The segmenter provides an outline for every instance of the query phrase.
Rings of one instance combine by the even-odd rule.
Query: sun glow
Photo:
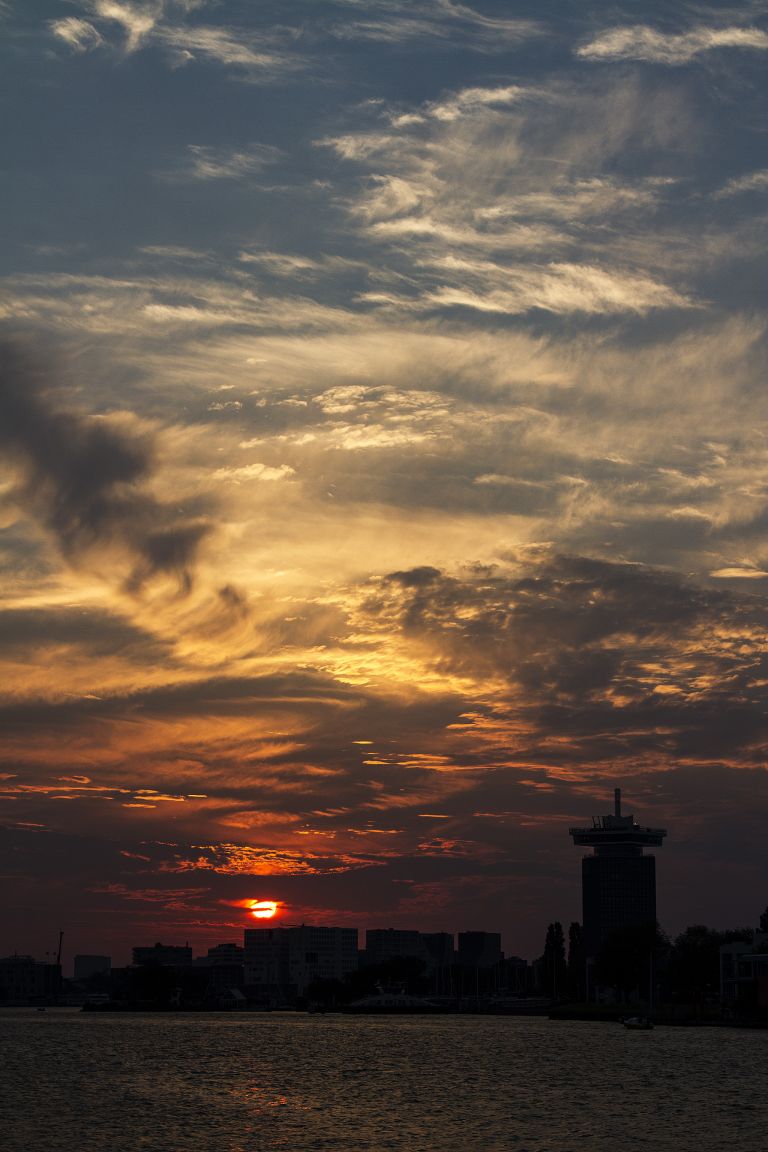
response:
[[[258,919],[270,919],[274,917],[278,911],[278,907],[277,903],[273,901],[260,900],[251,902],[250,908],[251,914]]]

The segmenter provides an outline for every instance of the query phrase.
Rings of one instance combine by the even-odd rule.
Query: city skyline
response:
[[[500,930],[510,950],[534,956],[548,922],[581,920],[579,861],[567,831],[605,806],[616,786],[643,825],[670,829],[670,845],[657,859],[658,920],[673,936],[689,923],[748,924],[765,901],[768,601],[765,256],[767,3],[647,5],[631,12],[614,5],[508,0],[264,0],[0,0],[0,90],[6,106],[0,286],[0,950],[49,951],[61,926],[84,954],[124,955],[136,940],[187,937],[202,948],[245,927],[252,901],[278,904],[281,922]]]
[[[581,919],[556,918],[547,925],[546,938],[540,925],[545,956],[553,927],[565,938],[565,929],[577,931],[578,948],[588,974],[607,940],[630,929],[644,930],[655,924],[660,939],[670,942],[675,933],[669,933],[657,918],[655,856],[644,856],[643,849],[661,846],[668,830],[640,825],[633,815],[622,811],[621,788],[614,788],[614,812],[592,817],[591,826],[569,828],[569,834],[575,845],[593,847],[593,853],[581,857]],[[287,907],[280,902],[248,899],[238,902],[250,921],[228,926],[242,934],[247,948],[247,938],[281,936],[304,930],[340,934],[354,932],[361,956],[372,947],[380,948],[387,939],[401,939],[392,955],[411,955],[410,945],[419,940],[413,954],[438,947],[426,942],[441,940],[438,950],[448,941],[460,963],[463,938],[492,939],[502,955],[531,965],[541,959],[538,948],[526,954],[524,948],[512,946],[496,928],[475,924],[470,928],[400,925],[360,925],[319,923],[315,920],[292,922],[286,917]],[[137,953],[170,952],[188,953],[188,964],[194,961],[188,925],[183,946],[179,938],[123,947],[137,964]],[[243,948],[237,942],[197,938],[197,951],[206,946],[208,957]],[[755,908],[741,924],[734,921],[715,929],[740,935],[757,932]],[[78,943],[71,955],[76,971],[78,960],[89,961],[113,958],[78,954]],[[711,932],[711,926],[694,923],[690,915],[685,918],[686,930]],[[56,963],[63,972],[62,955],[64,931],[59,929]],[[39,963],[53,963],[54,951],[46,950],[44,959],[35,958]],[[27,949],[15,947],[9,955],[30,957]],[[768,909],[759,916],[762,933]],[[127,962],[124,954],[118,957],[118,964]]]

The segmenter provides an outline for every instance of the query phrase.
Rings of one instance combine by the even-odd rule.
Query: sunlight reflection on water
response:
[[[767,1152],[768,1102],[765,1075],[768,1033],[720,1029],[657,1029],[650,1033],[627,1033],[617,1025],[499,1017],[444,1017],[354,1018],[279,1014],[194,1016],[82,1014],[66,1010],[6,1010],[1,1012],[0,1144],[5,1152],[258,1152],[336,1149],[348,1152],[652,1152],[722,1152],[733,1142],[741,1152]]]

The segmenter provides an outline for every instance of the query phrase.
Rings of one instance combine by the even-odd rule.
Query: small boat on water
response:
[[[634,1017],[625,1018],[621,1021],[626,1030],[652,1030],[654,1026],[650,1018],[646,1016],[636,1016]]]

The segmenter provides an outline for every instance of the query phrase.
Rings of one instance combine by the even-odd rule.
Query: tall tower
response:
[[[656,898],[655,857],[643,855],[643,848],[662,845],[667,830],[640,826],[631,815],[623,816],[621,812],[621,789],[616,787],[614,813],[592,819],[592,827],[568,829],[575,845],[593,846],[594,853],[582,858],[582,887],[584,947],[587,964],[595,958],[607,937],[616,929],[656,921]]]

